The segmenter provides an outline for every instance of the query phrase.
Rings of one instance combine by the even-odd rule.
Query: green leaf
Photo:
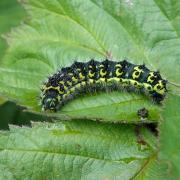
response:
[[[1,0],[0,3],[0,27],[1,25],[0,31],[0,35],[4,34],[5,33],[11,29],[9,28],[11,28],[18,25],[20,21],[23,17],[24,15],[24,11],[22,7],[15,1],[17,0]],[[6,44],[4,40],[1,36],[0,39],[0,59],[2,58],[4,54],[7,47],[6,48]]]
[[[41,83],[46,80],[48,76],[54,73],[61,67],[71,65],[76,58],[80,61],[87,61],[91,58],[101,60],[107,57],[121,60],[125,58],[132,60],[133,63],[144,63],[153,70],[159,69],[164,77],[168,79],[171,84],[179,85],[179,72],[178,67],[179,47],[180,43],[179,36],[178,25],[175,25],[178,21],[171,22],[164,12],[166,8],[162,11],[159,4],[152,0],[147,1],[101,1],[89,1],[75,0],[71,1],[43,0],[29,0],[23,2],[26,9],[29,15],[29,21],[25,23],[10,33],[7,39],[10,47],[0,70],[0,92],[14,100],[19,104],[28,107],[31,111],[41,112],[41,107],[39,101]],[[101,93],[78,98],[67,105],[56,115],[60,118],[67,116],[70,118],[77,118],[98,119],[112,121],[139,121],[136,113],[139,108],[147,107],[150,113],[149,121],[158,120],[160,115],[159,107],[149,102],[149,99],[143,96],[119,92],[107,93],[109,94]],[[175,93],[180,92],[178,88],[169,84],[169,89]],[[178,11],[175,11],[176,15],[178,17]],[[109,109],[114,113],[108,113]],[[174,11],[173,7],[170,11]]]
[[[61,116],[66,115],[68,119],[69,118],[89,118],[96,120],[108,121],[112,122],[124,121],[128,123],[129,122],[156,122],[159,118],[160,120],[160,107],[157,107],[159,106],[153,104],[149,99],[145,99],[142,95],[138,95],[133,93],[123,92],[111,92],[111,93],[107,95],[107,93],[100,93],[85,97],[83,97],[80,99],[76,99],[68,103],[68,105],[62,108],[58,116],[63,115]],[[148,119],[140,119],[137,114],[137,112],[140,108],[144,107],[149,110],[149,114]]]
[[[160,170],[160,168],[152,168],[152,164],[157,164],[156,138],[147,128],[142,128],[137,135],[134,125],[107,124],[90,121],[76,120],[78,121],[71,121],[52,123],[33,123],[33,128],[10,126],[10,132],[1,132],[0,137],[0,179],[20,179],[25,177],[28,179],[85,179],[117,179],[128,179],[137,177],[151,176],[149,171],[154,171],[156,175],[159,171],[161,175],[165,174],[164,168]]]
[[[15,1],[17,0],[1,0],[0,3],[0,38],[0,60],[1,62],[2,58],[4,55],[7,48],[7,45],[5,41],[2,37],[2,36],[14,26],[18,25],[18,24],[24,15],[24,11],[22,7]],[[3,97],[0,97],[0,105],[4,103],[7,100]]]
[[[180,136],[179,132],[180,126],[179,119],[180,121],[180,113],[179,109],[180,105],[180,96],[171,95],[169,98],[169,99],[168,103],[167,103],[163,113],[163,117],[164,121],[161,124],[160,128],[161,132],[160,143],[160,158],[165,161],[169,161],[171,169],[169,170],[175,179],[178,179],[180,176],[180,165],[179,167],[180,161]]]

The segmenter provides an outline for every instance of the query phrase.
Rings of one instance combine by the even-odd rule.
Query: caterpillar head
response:
[[[58,94],[56,90],[48,90],[48,92],[46,92],[46,93],[42,98],[42,110],[45,111],[51,111],[56,112],[59,102],[58,98]]]

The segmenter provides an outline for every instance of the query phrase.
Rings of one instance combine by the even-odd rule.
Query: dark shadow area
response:
[[[16,105],[15,103],[7,101],[8,102],[6,102],[0,106],[0,129],[6,130],[9,129],[8,124],[12,124],[21,126],[23,125],[30,126],[30,121],[48,121],[52,120],[48,117],[35,114],[28,112],[23,112],[24,108],[21,107]]]

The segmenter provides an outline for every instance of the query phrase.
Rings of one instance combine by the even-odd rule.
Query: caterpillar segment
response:
[[[152,97],[153,101],[159,104],[162,102],[165,97],[167,91],[166,87],[167,81],[163,79],[158,71],[152,71],[148,69],[145,65],[136,65],[125,60],[117,62],[115,61],[111,61],[107,59],[101,62],[93,60],[86,62],[74,62],[71,66],[63,68],[59,71],[50,77],[49,77],[47,82],[42,86],[42,94],[41,98],[42,110],[45,111],[49,110],[54,112],[60,109],[68,100],[73,99],[74,96],[88,92],[92,93],[94,89],[97,90],[103,90],[107,88],[112,87],[120,86],[126,89],[134,89],[149,95]]]

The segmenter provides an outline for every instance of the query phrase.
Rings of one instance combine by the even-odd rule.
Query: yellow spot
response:
[[[107,74],[106,70],[104,73],[102,68],[101,70],[100,68],[100,76],[103,77]]]
[[[121,68],[123,67],[119,64],[116,64],[115,67]]]
[[[155,89],[153,90],[159,94],[164,95],[166,91],[164,86],[162,82],[162,80],[159,80],[157,84],[155,85],[153,89]]]
[[[117,68],[115,72],[116,76],[118,77],[122,75],[123,73],[120,68]]]
[[[81,85],[84,86],[86,85],[86,82],[82,81],[84,82],[81,82]]]
[[[78,79],[73,76],[72,79],[73,82],[76,83],[78,82]]]
[[[41,89],[43,90],[41,91],[43,91],[48,87],[44,85],[43,85]]]
[[[145,72],[140,68],[138,67],[140,66],[136,66],[135,68],[134,66],[134,71],[132,75],[133,80],[134,79],[138,79],[140,77],[141,73]]]
[[[67,90],[67,87],[66,87],[64,82],[63,81],[59,81],[59,84],[62,85],[64,90]],[[60,89],[58,90],[64,93],[64,91],[61,91]]]
[[[48,87],[43,91],[46,92],[47,90],[54,89],[52,90],[56,90],[60,93],[58,94],[64,94],[64,91],[61,91],[58,85],[57,87],[50,86]],[[65,86],[64,85],[64,87],[65,87]]]
[[[96,80],[96,83],[103,83],[107,80],[104,78],[98,78],[100,79]]]
[[[59,81],[59,85],[60,84],[64,85],[64,81]]]
[[[79,73],[79,78],[82,80],[84,80],[85,76],[84,77],[82,73]]]
[[[125,79],[121,78],[122,82],[122,83],[124,86],[129,85],[130,81],[127,79]]]
[[[70,90],[69,90],[63,95],[62,99],[66,98],[71,94]]]
[[[78,89],[81,87],[81,84],[79,83],[74,87]]]
[[[72,82],[71,81],[67,81],[67,84],[70,86],[72,86]]]
[[[69,94],[64,94],[62,99],[65,99],[68,95]]]
[[[109,78],[108,77],[107,82],[111,82],[113,78]]]
[[[89,69],[88,76],[89,78],[93,78],[95,74],[95,72],[93,72],[90,70]]]
[[[153,89],[153,88],[150,84],[146,83],[143,83],[144,90],[145,89],[148,91],[152,91]]]
[[[107,79],[107,82],[119,82],[121,78],[113,77],[115,78],[111,78]]]
[[[121,78],[118,78],[114,77],[113,79],[112,77],[113,81],[117,82],[121,82],[120,81]]]
[[[47,102],[51,102],[53,100],[50,98],[45,101]]]
[[[87,84],[91,84],[95,82],[94,81],[93,79],[89,79],[87,82]]]
[[[143,70],[138,66],[135,66],[134,69],[135,70],[140,72],[141,71]]]
[[[73,76],[73,73],[68,73],[68,75]]]
[[[134,86],[134,87],[138,88],[142,87],[142,84],[137,81],[133,80],[130,79],[129,81],[130,85]]]
[[[75,92],[75,87],[72,87],[70,90],[71,93]]]
[[[57,98],[60,103],[61,100],[61,96],[58,96]]]
[[[158,77],[154,75],[154,72],[150,72],[148,78],[147,77],[147,82],[151,83],[155,82],[153,81]]]

